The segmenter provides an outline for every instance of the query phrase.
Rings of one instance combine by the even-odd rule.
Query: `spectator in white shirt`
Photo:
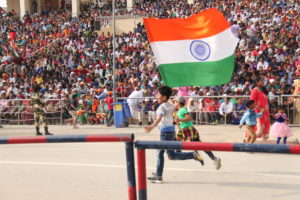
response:
[[[219,111],[220,115],[224,118],[224,122],[226,119],[226,123],[229,123],[231,120],[231,116],[233,109],[233,104],[230,100],[230,99],[225,96],[224,100],[219,109]]]
[[[231,87],[231,91],[243,90],[242,89],[242,85],[237,82],[239,81],[234,81],[233,85]]]
[[[193,120],[197,120],[196,119],[197,112],[198,112],[200,111],[198,107],[199,106],[196,106],[193,98],[189,98],[188,100],[187,107],[188,112],[191,114]]]
[[[293,77],[294,71],[292,70],[292,66],[288,66],[286,72],[288,75],[288,83],[291,84],[292,84]]]
[[[135,87],[135,89],[128,97],[127,102],[129,106],[131,114],[132,114],[132,120],[131,122],[135,123],[139,122],[140,125],[142,125],[142,120],[137,118],[141,118],[139,114],[139,106],[143,101],[143,91],[141,91],[139,87]]]
[[[262,70],[260,69],[264,70],[267,70],[269,65],[269,64],[264,58],[260,58],[260,59],[257,65],[257,70]]]
[[[275,13],[273,18],[273,22],[274,24],[278,24],[281,20],[277,13]]]
[[[14,82],[12,82],[11,81],[10,86],[8,89],[8,93],[10,93],[11,90],[15,96],[16,94],[17,96],[18,91],[19,92],[18,88],[15,87]]]
[[[272,101],[276,99],[276,90],[274,86],[273,88],[272,86],[271,91],[269,91],[268,96],[269,96],[269,100]]]
[[[280,63],[283,62],[284,58],[285,57],[281,54],[280,50],[276,50],[276,54],[274,56],[276,59],[276,63]]]
[[[231,30],[233,34],[235,37],[239,38],[241,28],[240,27],[237,23],[237,21],[233,21],[233,25],[231,26]]]

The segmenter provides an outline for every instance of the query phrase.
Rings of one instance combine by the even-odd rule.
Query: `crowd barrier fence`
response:
[[[136,191],[135,170],[133,144],[134,138],[134,134],[116,134],[112,135],[96,134],[94,135],[60,135],[42,136],[12,137],[8,137],[0,138],[0,144],[18,144],[41,143],[66,143],[99,142],[125,142],[126,162],[127,170],[128,192],[128,200],[137,200]]]
[[[30,99],[21,99],[3,100],[0,100],[0,124],[12,124],[16,125],[27,124],[34,124],[33,113],[31,109]],[[233,123],[228,117],[229,115],[221,116],[218,110],[216,111],[210,111],[205,104],[206,99],[214,99],[222,100],[226,98],[235,99],[241,98],[245,100],[249,99],[249,96],[187,96],[186,99],[192,98],[194,101],[196,110],[192,111],[191,112],[193,119],[193,123],[197,125],[210,125],[223,124],[225,125]],[[289,119],[289,125],[299,127],[300,125],[300,95],[283,95],[279,96],[274,96],[270,97],[270,107],[271,119],[274,120],[273,114],[275,114],[279,104],[285,106],[286,113]],[[63,99],[46,99],[46,119],[49,124],[63,124],[66,117],[65,103]],[[143,104],[147,101],[153,104],[154,97],[131,98],[125,97],[127,98],[118,98],[117,101],[128,101],[128,99],[135,99],[140,102],[138,114],[138,120],[144,125],[153,122],[155,118],[155,110],[143,110]],[[234,112],[240,118],[246,109],[245,110],[239,111],[233,110],[231,116]],[[9,101],[13,105],[7,105]],[[175,97],[170,98],[174,99]]]
[[[252,152],[269,153],[292,154],[300,154],[300,145],[289,145],[267,144],[258,144],[236,143],[219,143],[197,142],[191,142],[169,141],[135,141],[135,147],[137,148],[138,186],[138,192],[139,200],[147,200],[147,193],[146,170],[146,156],[145,149],[158,149],[181,150],[187,150],[216,151],[241,152]]]
[[[32,107],[31,99],[19,99],[3,100],[4,99],[0,100],[0,124],[20,125],[27,124],[29,125],[34,124],[33,108]],[[63,109],[65,105],[63,100],[61,99],[45,99],[46,108],[45,113],[46,119],[49,125],[50,124],[63,124],[63,120],[64,109]]]
[[[208,109],[206,102],[207,99],[216,99],[220,100],[229,99],[234,99],[235,102],[238,98],[243,98],[244,102],[251,97],[248,95],[236,95],[232,96],[226,95],[228,96],[185,96],[187,102],[191,97],[194,101],[196,106],[194,111],[189,111],[192,115],[194,124],[198,125],[203,124],[208,125],[225,124],[223,125],[232,124],[236,124],[231,120],[231,116],[235,113],[238,118],[241,118],[246,109],[241,111],[233,110],[230,115],[221,116],[218,110],[212,111]],[[299,127],[300,125],[300,95],[277,95],[273,96],[269,96],[269,102],[271,122],[275,120],[274,115],[279,105],[284,106],[287,115],[289,119],[289,125]],[[152,112],[156,110],[151,110],[143,111],[143,105],[146,101],[145,100],[152,102],[155,97],[151,97],[133,98],[123,97],[125,98],[118,98],[119,101],[128,101],[128,99],[132,99],[140,102],[140,107],[138,115],[138,120],[142,122],[143,124],[152,122],[154,117]],[[170,97],[171,101],[177,97]],[[213,119],[217,118],[217,120]]]

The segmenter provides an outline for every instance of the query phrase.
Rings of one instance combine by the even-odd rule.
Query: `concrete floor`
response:
[[[62,143],[58,144],[34,144],[0,145],[0,200],[33,200],[37,199],[48,200],[61,199],[66,200],[127,199],[127,185],[125,157],[125,145],[121,143],[75,143],[69,144]],[[205,166],[201,166],[199,162],[191,161],[171,161],[165,160],[164,184],[153,184],[148,181],[148,199],[159,200],[221,199],[246,199],[263,199],[298,200],[300,196],[300,162],[299,155],[270,154],[226,152],[215,152],[216,155],[222,159],[222,167],[219,171],[215,170],[213,164],[205,154]],[[139,127],[120,129],[109,128],[102,126],[82,126],[74,131],[70,126],[49,126],[50,131],[56,134],[83,134],[116,133],[135,133],[137,140],[158,140],[159,132],[156,128],[151,134],[144,133],[143,129]],[[236,126],[197,126],[203,140],[209,142],[241,142],[243,135],[242,131]],[[34,135],[34,126],[6,126],[0,130],[0,137],[9,136]],[[150,175],[155,170],[156,160],[156,150],[147,150],[147,174]],[[300,137],[300,128],[293,128],[294,135],[290,140]]]

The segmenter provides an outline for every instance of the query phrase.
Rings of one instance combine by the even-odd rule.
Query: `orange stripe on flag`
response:
[[[214,8],[211,8],[185,19],[179,19],[181,18],[173,19],[158,19],[144,18],[144,24],[147,31],[149,42],[167,41],[177,40],[194,39],[199,39],[209,37],[217,34],[231,27],[221,12]]]

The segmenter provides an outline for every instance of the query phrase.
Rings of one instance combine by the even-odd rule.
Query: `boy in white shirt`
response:
[[[170,103],[168,101],[172,93],[172,89],[167,86],[161,86],[158,90],[157,98],[160,105],[157,109],[156,114],[157,118],[151,125],[144,128],[147,133],[151,132],[152,129],[158,125],[160,130],[160,141],[175,141],[175,127],[173,123],[173,113],[175,109],[173,105]],[[166,150],[170,160],[181,160],[194,159],[198,161],[203,165],[204,164],[203,159],[197,151],[193,152],[176,152],[173,150]],[[162,183],[162,177],[164,165],[164,154],[165,150],[161,149],[163,150],[158,150],[158,156],[156,173],[153,173],[153,176],[147,178],[154,183]]]

